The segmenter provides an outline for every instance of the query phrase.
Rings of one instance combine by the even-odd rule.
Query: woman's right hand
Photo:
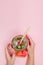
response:
[[[27,50],[28,48],[28,56],[27,60],[26,65],[34,65],[34,50],[35,44],[31,37],[29,35],[29,40],[30,46],[29,44]]]

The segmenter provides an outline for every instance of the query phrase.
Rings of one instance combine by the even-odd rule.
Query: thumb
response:
[[[7,60],[9,61],[11,58],[8,52],[8,51],[7,47],[5,51]]]
[[[11,62],[12,62],[12,65],[14,64],[15,58],[15,54],[13,54]]]

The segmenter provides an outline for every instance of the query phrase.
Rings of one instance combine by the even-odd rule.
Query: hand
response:
[[[8,50],[6,47],[6,57],[7,65],[14,65],[15,57],[14,53],[11,58],[10,54],[9,56]]]
[[[29,35],[29,40],[30,46],[29,44],[27,50],[28,48],[28,56],[26,65],[34,65],[34,49],[35,45],[34,42],[30,36]]]

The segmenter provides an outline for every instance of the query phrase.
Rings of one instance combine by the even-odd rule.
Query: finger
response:
[[[14,64],[15,58],[15,54],[13,54],[11,62],[12,62],[12,65]]]
[[[12,62],[15,58],[15,55],[13,53],[12,60]]]
[[[31,37],[29,35],[29,41],[31,45],[31,46],[35,46],[35,44]]]
[[[14,60],[16,55],[15,54],[15,49],[14,52],[12,56],[12,62]]]
[[[27,46],[28,52],[30,49],[30,45]]]
[[[15,50],[12,56],[12,60],[15,59]]]
[[[11,43],[8,47],[9,52],[11,56],[14,54],[14,50],[11,45]]]
[[[8,49],[6,47],[6,57],[8,61],[11,59],[11,58],[8,52]]]

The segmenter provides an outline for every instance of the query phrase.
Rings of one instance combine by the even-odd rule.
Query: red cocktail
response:
[[[12,39],[11,44],[8,45],[8,47],[10,55],[12,55],[15,51],[15,53],[17,56],[21,56],[25,57],[26,56],[28,52],[27,47],[29,43],[29,39],[27,35],[25,36],[21,43],[20,42],[23,36],[24,35],[18,35],[16,36]]]

